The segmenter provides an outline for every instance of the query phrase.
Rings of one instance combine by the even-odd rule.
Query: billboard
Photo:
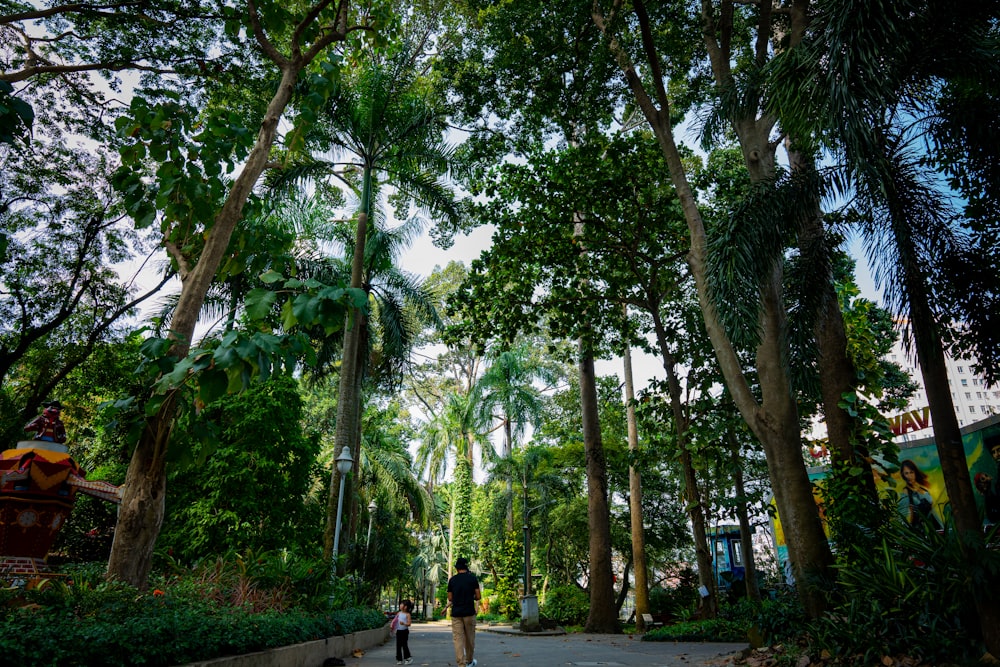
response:
[[[911,523],[921,516],[940,527],[948,510],[948,499],[934,438],[899,443],[898,465],[877,459],[873,470],[879,492],[884,495],[895,494],[898,510],[902,518]],[[984,518],[984,527],[1000,523],[1000,415],[992,417],[962,428],[963,444],[977,505]],[[813,495],[820,508],[820,515],[823,519],[822,481],[829,469],[825,466],[808,469],[809,477],[813,485]],[[783,564],[787,561],[787,547],[776,512],[772,512],[772,527],[778,561]]]

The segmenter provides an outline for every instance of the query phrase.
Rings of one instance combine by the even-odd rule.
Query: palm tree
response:
[[[418,589],[421,595],[421,611],[426,619],[433,619],[435,595],[439,582],[448,578],[449,568],[449,563],[443,555],[446,551],[446,537],[442,528],[432,526],[430,530],[419,535],[419,552],[412,562],[410,570],[414,580],[419,582]]]
[[[542,392],[534,383],[538,381],[551,385],[555,380],[554,373],[543,365],[531,362],[531,351],[525,343],[516,347],[495,353],[489,367],[476,383],[474,391],[480,421],[485,424],[495,421],[502,432],[501,458],[509,458],[513,450],[514,443],[524,435],[529,425],[537,423],[544,405]],[[507,531],[514,531],[512,481],[507,479]]]
[[[949,389],[944,357],[945,341],[953,336],[953,314],[946,299],[936,298],[951,276],[941,270],[943,261],[961,252],[964,234],[940,189],[941,175],[927,167],[935,164],[927,130],[935,128],[929,119],[949,113],[940,103],[956,89],[991,91],[1000,72],[995,49],[997,10],[995,4],[973,3],[954,13],[952,4],[938,0],[922,0],[894,5],[880,16],[878,36],[866,31],[870,27],[860,18],[873,8],[867,0],[851,2],[817,2],[812,39],[795,55],[796,67],[805,66],[816,85],[807,91],[807,100],[788,95],[803,119],[813,119],[844,158],[847,174],[858,200],[858,209],[866,212],[861,228],[870,260],[877,266],[876,280],[897,312],[906,313],[931,410],[935,439],[956,528],[962,537],[964,555],[972,568],[984,544],[961,435]],[[975,601],[986,646],[995,655],[1000,653],[1000,603],[977,596]],[[958,289],[974,292],[975,286],[966,284]],[[980,317],[983,312],[967,312],[965,316]],[[985,588],[996,588],[996,576]]]
[[[442,140],[445,128],[443,115],[429,95],[430,86],[420,78],[413,66],[413,53],[405,47],[388,61],[372,53],[344,81],[328,102],[324,115],[307,139],[329,154],[330,160],[314,159],[288,170],[287,179],[325,175],[338,178],[359,196],[351,266],[350,286],[371,292],[371,282],[367,279],[380,268],[377,261],[386,259],[369,242],[371,234],[369,224],[376,199],[383,185],[395,187],[397,200],[417,203],[433,215],[454,220],[458,218],[458,210],[451,192],[439,177],[447,172],[451,151]],[[356,304],[346,323],[341,361],[335,445],[338,452],[348,445],[357,455],[360,444],[361,389],[367,362],[365,346],[369,314],[368,303]],[[331,506],[335,506],[339,475],[335,469],[331,481]],[[326,531],[332,534],[332,519]]]
[[[475,447],[479,446],[483,452],[486,443],[474,404],[469,394],[453,392],[446,397],[439,413],[432,414],[422,430],[421,443],[418,449],[416,463],[419,469],[428,470],[431,474],[432,479],[443,477],[448,461],[454,461],[453,485],[450,521],[449,564],[458,556],[470,557],[473,543],[471,532],[471,513],[473,485],[473,456]]]

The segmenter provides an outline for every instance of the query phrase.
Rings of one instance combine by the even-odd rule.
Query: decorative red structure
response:
[[[117,503],[121,501],[121,488],[105,482],[86,480],[83,472],[69,454],[66,445],[56,442],[31,440],[18,442],[17,447],[0,452],[0,575],[5,572],[24,574],[46,570],[45,559],[59,531],[68,519],[78,491]]]

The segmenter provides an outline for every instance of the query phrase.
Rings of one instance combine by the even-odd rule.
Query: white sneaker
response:
[[[477,663],[477,661],[478,660],[474,659],[472,661],[468,663],[467,667],[476,667]]]
[[[409,658],[404,661],[404,664],[408,665],[412,663],[412,658]]]

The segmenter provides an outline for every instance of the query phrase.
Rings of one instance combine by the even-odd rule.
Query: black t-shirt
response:
[[[476,616],[475,603],[475,591],[479,589],[478,579],[470,572],[466,571],[458,573],[449,579],[447,591],[452,594],[452,617]]]

